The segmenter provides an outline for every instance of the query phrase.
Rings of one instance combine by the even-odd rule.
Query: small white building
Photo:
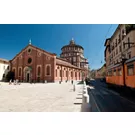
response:
[[[9,61],[5,59],[0,58],[0,81],[2,81],[3,77],[6,76],[7,72],[8,74],[9,68]]]

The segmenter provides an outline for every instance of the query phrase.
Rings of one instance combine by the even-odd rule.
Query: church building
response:
[[[66,59],[57,57],[56,54],[48,52],[37,47],[31,44],[31,41],[29,41],[29,44],[10,61],[10,66],[12,71],[14,72],[15,78],[22,82],[46,82],[44,81],[51,82],[57,82],[62,81],[60,82],[66,81],[64,82],[75,80],[80,80],[84,79],[87,75],[87,70],[79,66],[73,65],[67,60]]]

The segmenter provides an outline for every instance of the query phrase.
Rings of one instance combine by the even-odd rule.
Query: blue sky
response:
[[[115,24],[111,25],[111,24],[63,24],[33,24],[21,24],[15,25],[11,24],[0,24],[0,58],[4,58],[9,60],[11,59],[24,48],[28,45],[28,42],[30,38],[32,40],[32,44],[45,50],[50,52],[55,53],[59,56],[61,52],[61,48],[63,45],[67,45],[72,38],[73,37],[76,43],[84,47],[84,54],[87,59],[88,57],[89,64],[91,68],[91,69],[95,69],[99,68],[103,65],[104,61],[104,49],[105,49],[104,45],[105,39],[111,36],[117,27],[119,25]]]

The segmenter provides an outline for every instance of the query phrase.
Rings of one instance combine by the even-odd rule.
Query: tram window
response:
[[[114,76],[116,76],[116,70],[114,70]]]
[[[108,71],[108,76],[112,76],[112,71]]]
[[[134,65],[130,65],[128,66],[127,67],[127,75],[129,75],[129,76],[134,74]]]
[[[122,74],[121,68],[119,69],[118,70],[118,75],[121,76]]]

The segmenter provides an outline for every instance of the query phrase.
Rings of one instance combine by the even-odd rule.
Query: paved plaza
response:
[[[82,95],[80,94],[78,94],[82,92],[82,85],[76,85],[76,90],[74,93],[73,89],[73,85],[70,83],[61,83],[63,84],[55,83],[50,83],[44,84],[40,83],[34,84],[23,83],[20,85],[10,85],[5,83],[1,83],[0,88],[0,112],[79,112],[81,111]]]

